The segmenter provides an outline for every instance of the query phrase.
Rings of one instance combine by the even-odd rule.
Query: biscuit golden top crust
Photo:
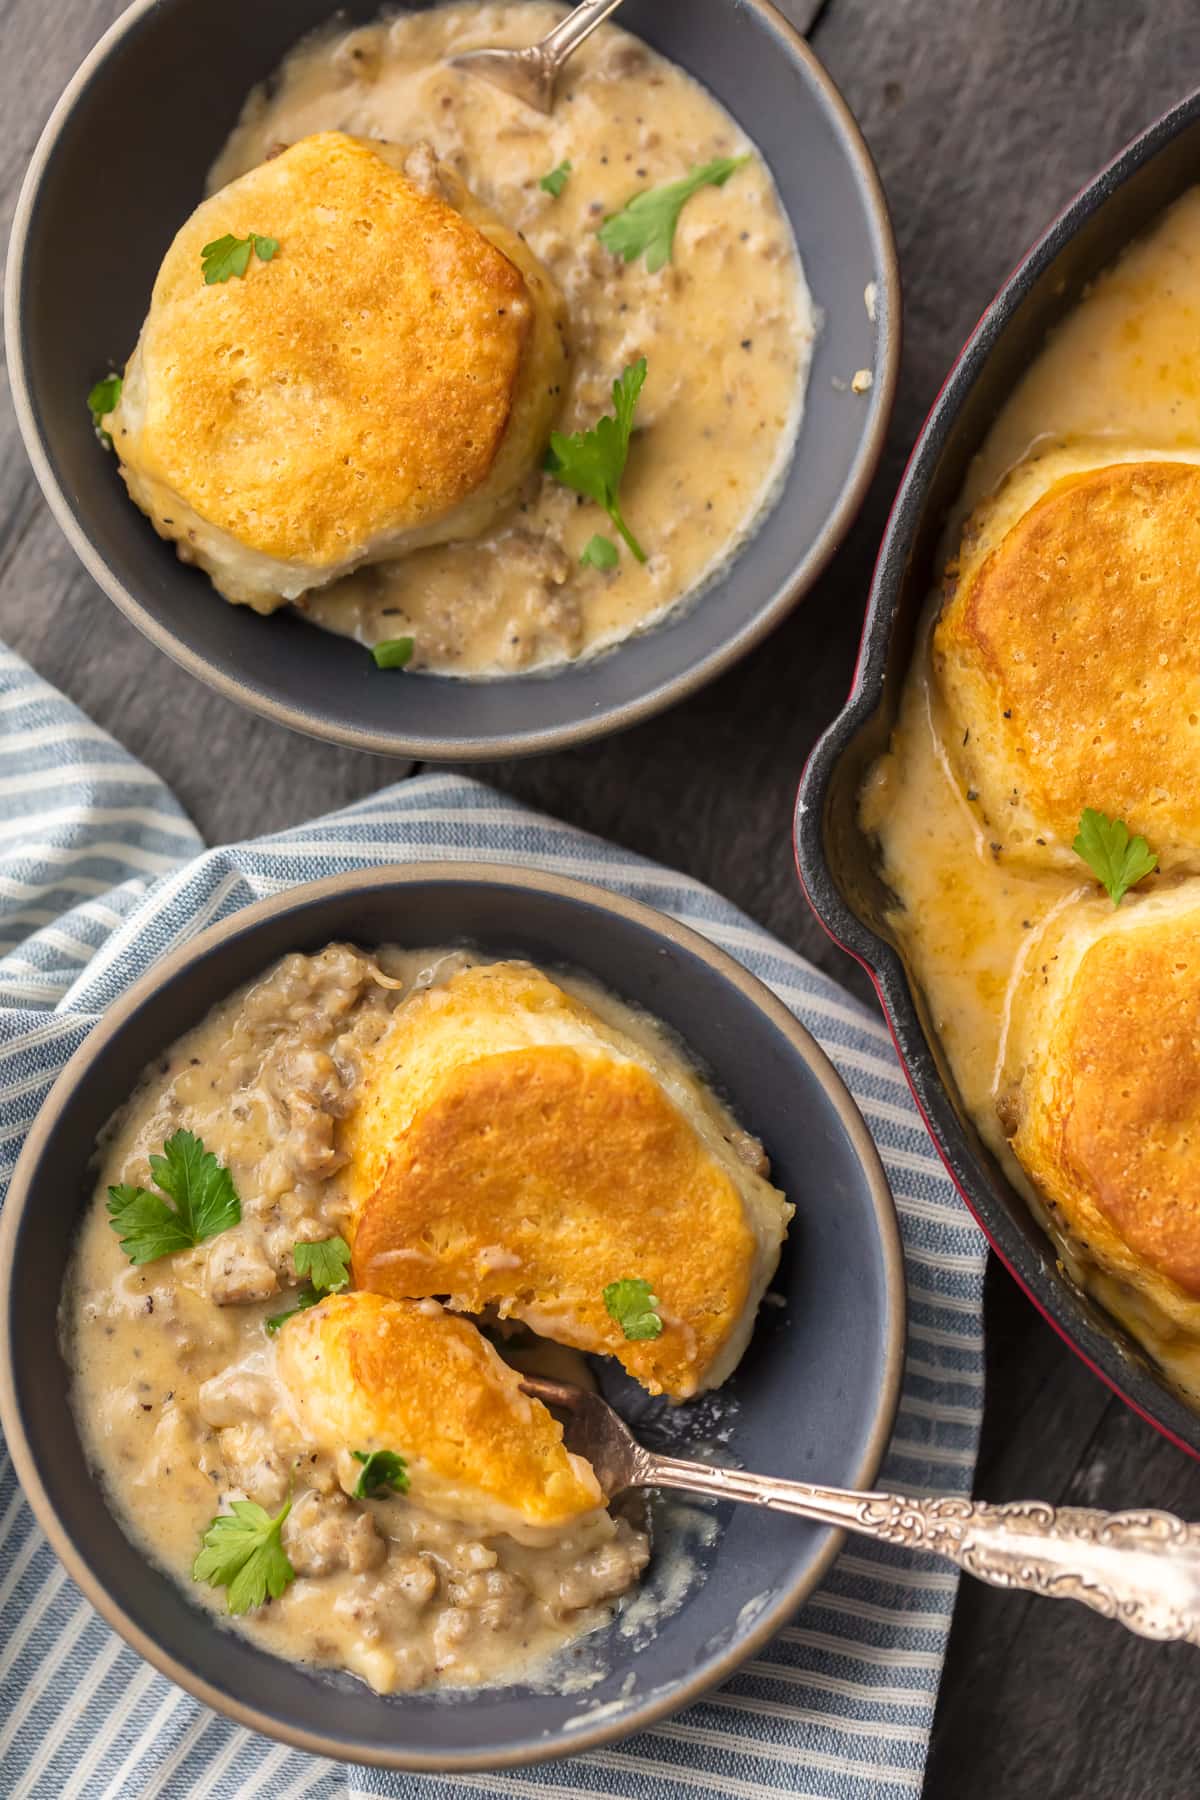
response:
[[[562,1429],[542,1404],[521,1392],[519,1376],[469,1322],[434,1308],[360,1292],[331,1297],[290,1319],[278,1336],[279,1365],[311,1442],[332,1453],[388,1449],[406,1458],[412,1498],[436,1511],[502,1529],[521,1523],[540,1529],[560,1526],[604,1506],[603,1497],[589,1464],[564,1449]]]
[[[342,564],[380,534],[416,527],[452,509],[484,482],[505,431],[533,310],[525,279],[512,262],[451,204],[419,187],[365,142],[332,131],[304,139],[203,202],[178,233],[161,266],[140,345],[147,407],[137,461],[143,471],[181,496],[201,517],[256,552],[313,566]],[[252,257],[245,276],[205,286],[200,252],[211,240],[253,232],[278,239],[279,250],[268,263]]]
[[[1079,958],[1068,981],[1052,990],[1032,1023],[1035,1039],[1025,1086],[1023,1117],[1012,1145],[1023,1165],[1064,1214],[1073,1232],[1106,1262],[1104,1223],[1147,1266],[1192,1296],[1200,1296],[1200,903],[1166,895],[1137,905],[1105,925]],[[1102,1216],[1099,1229],[1092,1231],[1088,1215],[1093,1207]]]
[[[638,1065],[567,1046],[546,1046],[489,1057],[455,1069],[397,1146],[375,1195],[360,1216],[352,1245],[359,1284],[395,1294],[451,1293],[454,1306],[473,1312],[495,1303],[557,1340],[613,1354],[652,1391],[685,1395],[746,1299],[753,1244],[736,1191],[650,1075]],[[628,1276],[644,1278],[657,1297],[664,1328],[657,1340],[629,1341],[604,1307],[603,1288]]]
[[[672,1093],[589,1008],[526,964],[467,968],[445,985],[414,996],[398,1011],[362,1107],[346,1133],[356,1198],[351,1230],[356,1285],[398,1296],[446,1296],[461,1311],[493,1306],[558,1342],[613,1355],[650,1390],[682,1398],[696,1391],[729,1344],[739,1353],[792,1211],[780,1193],[743,1163],[687,1092]],[[606,1286],[629,1277],[648,1281],[664,1328],[656,1339],[628,1340],[603,1303]]]
[[[1058,480],[959,581],[934,631],[934,672],[953,713],[950,752],[985,813],[991,834],[1006,849],[1067,853],[1087,806],[1121,818],[1169,863],[1200,842],[1200,468],[1187,463],[1138,461],[1115,464]]]

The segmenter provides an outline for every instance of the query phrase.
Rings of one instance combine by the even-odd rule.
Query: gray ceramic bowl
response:
[[[724,1678],[785,1622],[822,1576],[841,1539],[831,1530],[749,1508],[721,1507],[719,1533],[686,1600],[644,1643],[610,1627],[603,1637],[607,1674],[583,1695],[561,1696],[518,1684],[444,1699],[418,1694],[381,1699],[356,1680],[285,1663],[214,1623],[173,1581],[147,1564],[119,1530],[82,1456],[57,1337],[56,1309],[74,1230],[93,1183],[88,1164],[98,1129],[129,1093],[142,1067],[224,995],[289,950],[314,950],[333,938],[421,945],[458,940],[584,970],[664,1020],[694,1049],[745,1124],[764,1139],[777,1179],[798,1205],[776,1286],[787,1306],[764,1309],[752,1345],[727,1391],[737,1400],[726,1457],[765,1472],[862,1487],[873,1481],[894,1416],[903,1357],[904,1285],[896,1217],[878,1158],[860,1117],[827,1059],[787,1010],[737,964],[661,914],[576,882],[483,867],[436,864],[359,873],[296,889],[244,910],[164,960],[108,1012],[57,1082],[25,1144],[0,1223],[0,1421],[22,1485],[55,1549],[85,1595],[143,1656],[205,1702],[247,1725],[324,1756],[409,1769],[452,1770],[505,1767],[593,1747],[649,1724]],[[632,1417],[635,1394],[600,1368],[606,1389]],[[648,1438],[656,1408],[635,1390]]]
[[[248,92],[304,33],[329,20],[332,0],[136,0],[84,63],[55,110],[39,142],[18,203],[10,251],[6,308],[8,357],[17,416],[39,482],[66,535],[96,581],[137,626],[179,663],[235,700],[298,730],[375,752],[454,760],[532,753],[586,740],[645,719],[715,677],[765,636],[815,581],[851,525],[877,461],[890,415],[899,353],[899,289],[893,242],[883,193],[854,121],[808,47],[764,0],[628,0],[620,21],[699,77],[749,130],[775,173],[824,322],[815,353],[800,444],[782,497],[723,577],[690,609],[596,661],[554,674],[483,683],[381,673],[358,646],[322,633],[295,614],[266,619],[219,601],[202,574],[181,564],[128,501],[111,458],[99,453],[83,399],[100,371],[122,363],[135,342],[160,256],[202,192],[206,171]],[[874,386],[865,398],[846,392],[845,383],[862,366],[874,370]],[[352,0],[342,10],[355,22],[378,15],[380,0]],[[876,324],[868,320],[863,289],[873,280],[878,294]]]

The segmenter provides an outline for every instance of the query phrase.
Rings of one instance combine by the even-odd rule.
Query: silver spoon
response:
[[[659,1455],[639,1444],[613,1409],[598,1395],[568,1383],[526,1375],[522,1389],[563,1413],[566,1447],[589,1460],[606,1497],[648,1486],[683,1490],[768,1507],[896,1545],[945,1557],[963,1570],[994,1586],[1077,1600],[1147,1638],[1200,1643],[1200,1527],[1157,1510],[1110,1512],[1029,1501],[993,1505],[957,1497],[912,1497],[880,1492],[857,1492],[762,1476]]]
[[[489,48],[467,51],[450,59],[451,65],[475,74],[546,114],[553,112],[556,84],[560,70],[573,51],[621,4],[621,0],[584,0],[539,43],[526,49]]]

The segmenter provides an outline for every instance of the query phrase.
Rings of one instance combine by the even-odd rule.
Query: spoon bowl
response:
[[[468,71],[547,115],[553,112],[558,76],[569,56],[621,4],[623,0],[584,0],[538,44],[523,49],[484,48],[463,53],[451,59],[452,66]]]

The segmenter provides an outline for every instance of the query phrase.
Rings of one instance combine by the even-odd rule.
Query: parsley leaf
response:
[[[297,1274],[310,1277],[308,1283],[297,1292],[294,1304],[284,1312],[270,1316],[264,1322],[266,1331],[272,1336],[296,1314],[318,1304],[325,1294],[339,1291],[348,1285],[351,1248],[339,1234],[328,1239],[315,1242],[297,1242],[293,1247],[293,1257]]]
[[[278,1314],[267,1317],[264,1322],[267,1333],[274,1336],[283,1325],[300,1312],[318,1304],[324,1296],[309,1285],[297,1292],[295,1303],[288,1309]]]
[[[291,1509],[291,1498],[273,1519],[259,1504],[248,1500],[232,1501],[232,1512],[215,1516],[204,1533],[203,1546],[192,1567],[192,1579],[227,1589],[227,1610],[234,1615],[261,1607],[268,1595],[277,1599],[294,1579],[295,1571],[282,1545],[281,1528]]]
[[[232,276],[245,277],[252,252],[264,263],[269,262],[279,250],[278,239],[253,233],[241,240],[228,233],[203,247],[201,253],[202,270],[205,286],[227,282]]]
[[[87,399],[87,404],[92,416],[93,426],[107,449],[112,447],[111,435],[103,428],[102,419],[115,408],[120,399],[123,386],[122,376],[111,373],[91,387]]]
[[[552,433],[545,466],[554,479],[602,505],[636,559],[644,564],[646,554],[622,518],[617,493],[626,465],[636,406],[646,378],[647,362],[642,356],[613,383],[614,415],[604,415],[592,430],[578,432],[568,436],[558,432]]]
[[[389,1491],[403,1494],[408,1492],[410,1485],[405,1458],[396,1453],[386,1450],[377,1450],[369,1453],[355,1449],[351,1454],[364,1467],[354,1490],[355,1498],[371,1498],[380,1497]]]
[[[647,272],[655,273],[672,260],[673,240],[682,208],[691,196],[705,186],[721,186],[751,158],[745,155],[737,158],[718,158],[694,169],[685,177],[673,183],[638,193],[617,213],[606,217],[597,233],[607,250],[629,262],[645,253]]]
[[[328,1239],[316,1242],[299,1242],[294,1245],[293,1256],[297,1274],[309,1276],[313,1289],[334,1293],[347,1285],[349,1278],[350,1247],[339,1234]]]
[[[1125,893],[1158,867],[1157,854],[1151,851],[1145,837],[1131,837],[1124,821],[1110,819],[1105,813],[1088,808],[1083,811],[1073,848],[1109,893],[1115,907],[1121,903]]]
[[[190,1131],[180,1130],[165,1142],[163,1155],[150,1157],[151,1172],[159,1192],[126,1184],[109,1186],[107,1204],[110,1220],[130,1261],[139,1266],[180,1250],[192,1247],[241,1221],[241,1206],[229,1171]],[[163,1196],[175,1202],[173,1208]]]
[[[625,1278],[607,1285],[603,1291],[604,1304],[610,1316],[620,1325],[627,1340],[655,1339],[661,1335],[663,1328],[662,1320],[656,1309],[659,1303],[648,1282],[641,1278]]]
[[[616,546],[605,536],[596,533],[589,541],[582,553],[580,560],[582,564],[590,566],[598,570],[610,570],[618,564],[618,552]]]
[[[555,168],[541,178],[538,185],[543,190],[549,193],[555,198],[560,197],[566,185],[572,171],[573,165],[570,160],[564,160]]]
[[[109,1186],[107,1205],[111,1223],[120,1235],[121,1247],[135,1265],[151,1262],[180,1250],[193,1247],[195,1240],[177,1214],[160,1196],[149,1190],[127,1184]]]
[[[372,647],[372,655],[377,667],[382,669],[403,668],[411,661],[415,647],[415,641],[411,636],[381,641]]]

